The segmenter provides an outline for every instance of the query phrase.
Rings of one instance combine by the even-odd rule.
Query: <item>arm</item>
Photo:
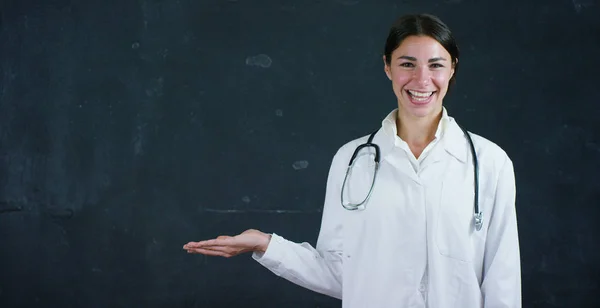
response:
[[[300,244],[289,241],[276,234],[272,234],[271,240],[264,254],[260,252],[254,252],[253,258],[277,275],[298,285],[319,293],[340,299],[342,295],[342,221],[340,220],[342,208],[340,201],[341,182],[346,168],[338,152],[333,158],[328,177],[321,226],[316,248],[305,242]]]
[[[516,190],[513,166],[511,160],[507,157],[500,170],[493,207],[488,230],[484,256],[483,281],[481,288],[484,299],[484,307],[501,307],[520,308],[522,304],[521,299],[521,277],[520,254],[515,203],[516,195]]]

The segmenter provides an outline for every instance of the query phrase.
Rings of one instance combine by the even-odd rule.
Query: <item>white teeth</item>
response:
[[[420,98],[426,98],[432,95],[434,93],[432,92],[418,92],[410,90],[407,91],[412,95],[412,96]]]

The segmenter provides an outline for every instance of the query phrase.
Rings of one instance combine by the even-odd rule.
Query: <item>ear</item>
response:
[[[389,80],[392,80],[391,75],[391,69],[389,65],[388,65],[386,61],[386,57],[384,54],[383,58],[384,66],[384,70]]]
[[[455,72],[455,68],[458,63],[458,58],[456,58],[452,66],[450,78],[452,78]]]

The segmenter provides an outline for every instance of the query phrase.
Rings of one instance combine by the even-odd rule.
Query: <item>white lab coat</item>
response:
[[[515,182],[512,162],[500,147],[478,135],[472,135],[479,162],[480,208],[484,215],[484,226],[479,232],[474,229],[473,217],[474,207],[473,164],[467,139],[453,118],[446,116],[447,125],[442,137],[432,149],[417,171],[410,164],[405,151],[398,147],[395,132],[384,126],[372,140],[381,148],[381,163],[374,189],[365,209],[360,211],[348,211],[341,206],[340,191],[348,163],[356,147],[367,141],[367,136],[351,141],[340,148],[333,159],[328,178],[320,232],[315,249],[309,243],[293,243],[274,233],[265,254],[254,253],[253,258],[277,275],[308,289],[340,299],[344,308],[430,307],[435,308],[521,307],[520,255],[515,207]],[[371,180],[373,161],[371,155],[359,155],[348,183],[348,197],[353,201],[360,201],[366,196]]]

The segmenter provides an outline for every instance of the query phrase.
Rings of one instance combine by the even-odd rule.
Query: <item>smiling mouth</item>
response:
[[[413,100],[418,101],[427,101],[432,95],[436,93],[436,91],[423,92],[411,90],[406,90],[407,93]]]

